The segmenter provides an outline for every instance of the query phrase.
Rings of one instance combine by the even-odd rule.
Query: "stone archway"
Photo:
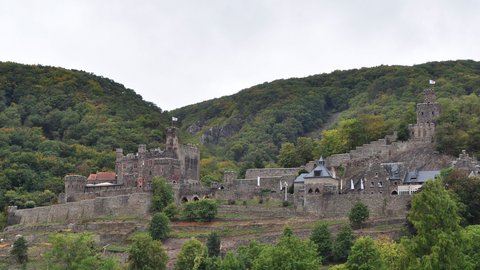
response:
[[[398,195],[398,192],[394,190],[394,191],[391,192],[391,195]]]
[[[199,201],[200,200],[198,196],[193,196],[193,201]]]
[[[181,202],[182,203],[187,203],[188,201],[187,197],[182,197]]]

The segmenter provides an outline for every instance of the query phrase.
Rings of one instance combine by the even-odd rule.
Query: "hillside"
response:
[[[240,166],[240,171],[248,167],[273,166],[284,143],[296,143],[299,137],[319,133],[332,116],[333,120],[340,113],[339,121],[335,122],[332,127],[341,133],[345,132],[349,134],[340,147],[332,147],[332,142],[321,142],[314,154],[329,154],[341,152],[396,131],[402,139],[408,139],[407,124],[415,122],[415,104],[421,101],[423,89],[430,87],[428,83],[431,78],[437,81],[435,87],[440,104],[448,108],[440,120],[439,132],[443,137],[438,143],[439,150],[451,154],[457,154],[462,148],[474,152],[480,151],[473,138],[479,136],[475,130],[478,126],[474,116],[480,114],[472,105],[480,104],[480,62],[465,60],[434,62],[412,66],[382,66],[349,70],[316,75],[303,78],[293,78],[265,83],[243,90],[236,94],[207,101],[174,110],[172,114],[180,118],[184,139],[190,142],[203,143],[204,165],[212,171],[203,173],[205,178],[212,177],[218,179],[218,174],[213,171],[223,165],[215,166],[221,160],[235,160]],[[466,126],[460,121],[455,121],[449,117],[454,114],[459,118],[471,119],[472,126]],[[330,136],[336,132],[325,133]],[[466,109],[463,104],[470,104]],[[340,140],[333,135],[333,140]]]
[[[444,109],[437,131],[437,149],[455,156],[461,149],[480,154],[480,62],[462,60],[460,61],[435,62],[412,66],[383,66],[342,71],[264,83],[231,95],[180,108],[168,114],[129,89],[111,80],[85,72],[52,67],[0,62],[0,206],[13,203],[22,207],[30,200],[37,205],[47,204],[55,200],[55,195],[63,190],[62,177],[68,173],[87,175],[91,172],[114,169],[114,148],[121,147],[127,152],[134,152],[140,143],[145,143],[152,147],[161,146],[164,140],[164,131],[171,115],[180,118],[182,142],[201,144],[201,176],[204,181],[221,181],[223,170],[236,170],[242,174],[247,168],[270,166],[296,166],[315,157],[346,151],[358,145],[398,130],[401,138],[407,139],[406,125],[415,121],[415,103],[422,100],[422,93],[429,79],[435,79],[437,95]],[[319,136],[322,140],[314,140],[302,136]]]
[[[53,193],[61,192],[63,188],[63,176],[68,173],[74,173],[87,175],[98,170],[112,170],[114,165],[114,149],[120,147],[129,152],[135,151],[139,143],[146,143],[153,147],[163,141],[165,128],[168,123],[166,114],[153,104],[145,101],[133,91],[114,81],[85,72],[52,67],[24,65],[6,62],[0,65],[0,207],[15,200],[17,205],[23,205],[27,200],[32,200],[38,205],[54,200]],[[26,193],[46,190],[53,191],[34,194]]]

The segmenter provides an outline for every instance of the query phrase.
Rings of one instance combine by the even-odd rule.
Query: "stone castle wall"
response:
[[[297,175],[299,171],[303,169],[303,167],[298,167],[300,168],[275,168],[253,169],[248,169],[245,174],[245,179],[251,179],[259,177],[263,178],[266,177],[277,177],[285,175]]]
[[[67,203],[29,209],[22,209],[18,210],[14,208],[9,209],[8,225],[20,224],[51,223],[67,223],[87,219],[97,218],[103,216],[141,216],[145,215],[149,212],[151,203],[151,193],[135,193],[133,194],[110,197],[101,197],[93,199],[76,202]]]
[[[303,207],[303,199],[297,198],[297,210],[310,212],[323,218],[336,218],[347,217],[349,212],[356,202],[360,201],[369,207],[370,217],[404,217],[407,213],[407,205],[411,200],[411,196],[405,195],[406,196],[399,195],[395,196],[383,194],[349,193],[347,194],[325,194],[321,195],[317,194],[308,195],[307,204]]]

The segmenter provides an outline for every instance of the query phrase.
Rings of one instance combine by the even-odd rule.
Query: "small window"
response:
[[[313,191],[311,188],[310,188],[308,191],[309,194],[314,192]]]
[[[317,187],[315,190],[315,193],[320,193],[320,191]]]
[[[378,177],[378,172],[376,172],[375,175],[375,177]]]
[[[379,182],[378,183],[378,187],[383,187],[383,182],[381,181]]]
[[[371,188],[374,188],[374,182],[372,181],[370,185]]]
[[[397,182],[394,182],[394,185],[397,185]]]
[[[320,177],[321,175],[321,170],[316,171],[318,170],[314,171],[314,176],[316,177]]]

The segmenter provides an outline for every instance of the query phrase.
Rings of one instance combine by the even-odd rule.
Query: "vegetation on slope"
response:
[[[405,66],[384,66],[340,71],[301,78],[295,78],[257,85],[233,95],[211,100],[181,108],[171,112],[181,120],[184,139],[198,143],[203,137],[204,144],[203,158],[209,158],[210,169],[201,173],[207,178],[218,178],[214,164],[222,160],[234,160],[241,166],[240,171],[250,167],[275,166],[282,145],[286,143],[297,143],[298,138],[309,134],[322,128],[332,114],[342,112],[340,120],[331,130],[323,133],[325,139],[314,153],[327,155],[348,151],[356,146],[382,137],[397,130],[401,139],[408,139],[408,123],[415,123],[415,104],[423,99],[423,89],[429,87],[428,82],[431,78],[437,81],[435,88],[442,106],[453,100],[453,105],[447,108],[440,121],[439,133],[443,135],[450,136],[447,141],[439,141],[439,150],[456,155],[463,147],[475,153],[480,151],[480,146],[472,143],[478,135],[472,135],[480,125],[473,118],[480,116],[478,111],[480,88],[480,62],[462,60],[460,61],[432,62],[411,67]],[[460,119],[452,119],[453,112],[464,112]],[[462,123],[462,116],[468,116],[468,127]],[[460,143],[449,144],[460,136]]]
[[[0,207],[13,202],[22,207],[29,200],[36,200],[37,205],[52,200],[51,196],[42,201],[36,196],[29,196],[26,192],[42,191],[47,189],[55,193],[61,192],[63,187],[62,179],[68,172],[87,175],[98,170],[112,170],[114,165],[114,149],[120,147],[129,152],[135,151],[139,143],[146,143],[153,147],[157,146],[163,139],[168,117],[155,105],[145,101],[132,90],[110,80],[84,72],[51,67],[22,65],[13,63],[0,63]]]

